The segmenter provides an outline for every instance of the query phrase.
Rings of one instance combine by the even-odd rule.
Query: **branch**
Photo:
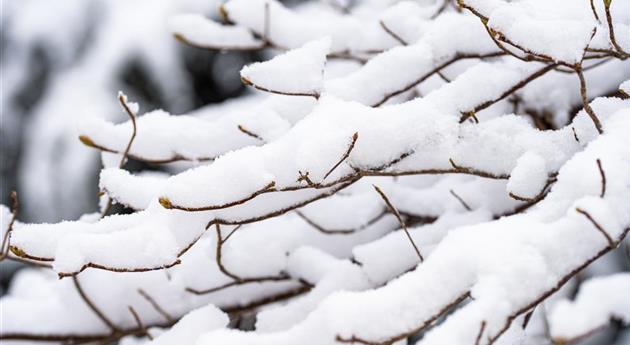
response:
[[[120,329],[110,320],[105,315],[91,300],[86,294],[80,284],[77,276],[72,276],[72,280],[75,287],[80,296],[86,304],[92,311],[106,326],[110,328],[110,329],[113,334],[120,333]]]
[[[362,230],[372,225],[381,219],[389,213],[385,209],[376,216],[369,220],[365,223],[355,228],[345,229],[328,229],[320,225],[309,218],[300,211],[297,210],[294,212],[308,224],[319,231],[325,234],[332,235],[348,235],[353,234]]]
[[[472,208],[458,195],[451,189],[450,192],[450,194],[454,196],[463,206],[467,211],[472,211]]]
[[[602,198],[605,196],[606,190],[606,176],[604,171],[602,167],[601,160],[598,158],[596,161],[598,169],[600,173],[601,181],[601,187],[600,198]]]
[[[386,204],[390,211],[398,220],[401,226],[414,249],[421,262],[425,261],[413,239],[410,234],[405,223],[397,209],[393,205],[381,189],[378,186],[374,185],[373,186],[376,191],[381,197]]]
[[[165,318],[167,322],[171,323],[175,322],[175,319],[158,304],[153,297],[149,295],[146,291],[141,288],[140,287],[137,291],[156,311],[157,312]]]
[[[325,180],[341,163],[347,159],[354,148],[357,140],[358,140],[358,132],[355,132],[352,136],[351,142],[347,150],[339,161],[325,174],[322,180]]]
[[[576,211],[586,217],[595,227],[606,239],[608,242],[610,247],[615,247],[615,242],[612,238],[604,229],[600,224],[596,222],[588,212],[580,208],[576,208]]]
[[[139,330],[144,333],[144,334],[149,340],[153,340],[153,338],[148,332],[146,328],[142,322],[139,316],[135,310],[132,306],[128,306],[129,311],[132,315],[134,319],[135,320]]]

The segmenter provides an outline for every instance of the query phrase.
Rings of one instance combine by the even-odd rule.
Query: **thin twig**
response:
[[[113,333],[117,333],[120,331],[111,320],[107,318],[103,312],[95,305],[87,295],[83,289],[80,284],[77,275],[72,276],[72,280],[77,291],[85,303],[101,321],[109,327]]]
[[[450,193],[450,194],[454,196],[463,206],[467,211],[472,211],[472,208],[457,194],[451,188]]]
[[[128,306],[129,311],[132,315],[137,324],[138,328],[149,340],[153,340],[153,337],[151,336],[146,328],[142,322],[139,316],[135,310],[132,306]]]
[[[388,27],[387,26],[382,19],[381,21],[380,19],[379,23],[382,29],[383,27],[384,31],[401,44],[401,45],[406,46],[408,45],[408,42],[407,42],[397,34]]]
[[[606,191],[606,176],[604,171],[602,167],[601,160],[598,158],[596,161],[598,169],[600,173],[601,181],[601,189],[600,196],[602,199],[605,195]]]
[[[481,344],[481,340],[486,327],[486,322],[485,320],[481,322],[481,323],[479,331],[475,341],[475,345],[479,345]]]
[[[397,209],[393,205],[388,198],[378,186],[374,185],[373,186],[376,191],[381,197],[386,204],[389,209],[396,217],[409,240],[421,262],[425,261],[423,257],[410,234],[404,221]]]
[[[617,55],[618,58],[624,60],[630,56],[618,43],[615,36],[614,25],[611,14],[610,10],[611,0],[604,0],[604,6],[608,27],[610,41],[618,54]]]
[[[249,136],[259,140],[262,141],[264,141],[264,139],[257,134],[249,130],[248,130],[241,125],[238,125],[237,127],[240,131]]]
[[[602,125],[599,119],[590,105],[587,93],[587,87],[585,78],[581,67],[582,66],[578,65],[573,68],[578,76],[580,84],[580,92],[583,104],[584,109],[591,119],[600,135],[603,134],[603,130]]]
[[[121,160],[119,165],[119,169],[123,167],[127,159],[130,150],[137,133],[136,115],[130,108],[127,102],[127,96],[121,92],[118,96],[119,102],[129,117],[132,123],[132,133],[129,139],[127,146],[123,152]]]
[[[325,180],[341,163],[347,159],[354,148],[357,140],[358,140],[358,132],[356,132],[352,135],[351,140],[351,142],[348,148],[344,154],[341,158],[324,176],[323,180]]]
[[[138,292],[153,308],[169,322],[174,322],[175,319],[163,308],[159,305],[153,297],[149,295],[146,291],[141,288],[138,288]]]
[[[580,208],[576,208],[576,211],[581,214],[585,216],[596,228],[600,233],[602,233],[608,242],[610,247],[615,247],[615,242],[612,238],[604,229],[600,224],[596,222],[588,212]]]

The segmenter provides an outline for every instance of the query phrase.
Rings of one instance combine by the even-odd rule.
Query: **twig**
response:
[[[128,306],[129,311],[132,315],[135,320],[139,330],[145,335],[146,335],[149,340],[153,340],[153,337],[151,336],[142,322],[139,316],[135,310],[132,306]]]
[[[586,81],[582,69],[581,65],[577,65],[573,67],[575,71],[578,76],[580,83],[580,92],[584,108],[584,109],[591,119],[600,135],[603,134],[603,130],[602,125],[599,119],[591,107],[588,99]]]
[[[101,321],[105,324],[111,329],[112,333],[118,333],[120,330],[116,327],[112,321],[108,319],[105,315],[91,300],[86,294],[80,284],[77,276],[72,276],[72,280],[77,291],[85,303]]]
[[[241,80],[244,85],[253,87],[256,89],[267,92],[281,95],[290,96],[299,96],[312,97],[319,100],[320,95],[317,91],[309,92],[288,92],[277,90],[272,89],[256,84],[247,78],[241,75]]]
[[[347,235],[355,233],[362,230],[375,223],[389,213],[385,210],[384,210],[376,216],[365,223],[355,228],[345,229],[328,229],[320,225],[308,217],[298,210],[294,212],[308,224],[319,231],[326,234],[331,235]]]
[[[215,256],[216,256],[216,261],[217,265],[222,273],[238,282],[243,280],[241,277],[227,270],[222,261],[222,247],[224,243],[222,238],[220,224],[216,223],[215,225],[217,240]]]
[[[596,19],[599,23],[600,19],[597,12],[594,4],[594,0],[590,0],[590,4],[591,10],[593,14],[595,19]]]
[[[602,233],[608,242],[611,248],[615,247],[615,242],[612,238],[603,228],[600,224],[596,222],[588,212],[580,208],[576,208],[576,211],[581,214],[585,216],[596,228],[600,233]]]
[[[526,329],[535,311],[536,307],[535,306],[532,310],[525,315],[522,326],[522,329]]]
[[[119,164],[119,168],[122,169],[127,160],[132,144],[135,138],[137,133],[136,114],[130,108],[127,102],[127,97],[123,92],[119,92],[118,96],[118,100],[121,106],[130,118],[132,125],[132,133],[130,137],[126,147],[122,154],[122,156]],[[107,202],[105,206],[101,212],[101,218],[105,217],[109,212],[113,204],[113,199],[111,196],[107,196]]]
[[[325,180],[341,163],[347,159],[354,148],[357,140],[358,140],[358,132],[356,132],[352,135],[351,140],[351,142],[348,148],[344,154],[341,158],[324,176],[323,180]]]
[[[264,139],[257,134],[250,131],[246,129],[241,125],[238,125],[237,127],[240,131],[249,136],[259,140],[262,141],[264,141]]]
[[[450,194],[454,196],[463,206],[467,211],[472,211],[472,208],[458,195],[451,189],[450,192]]]
[[[574,138],[576,142],[580,143],[580,141],[578,137],[577,132],[576,133],[575,127],[572,126],[571,128],[573,133]]]
[[[156,311],[157,312],[165,318],[167,322],[174,322],[175,320],[168,312],[159,305],[153,297],[149,295],[146,291],[141,288],[138,288],[138,292]]]
[[[381,197],[386,204],[389,209],[395,216],[399,222],[406,235],[414,249],[421,262],[425,261],[409,232],[405,223],[397,209],[393,205],[381,189],[378,186],[374,185],[373,186],[376,191]]]
[[[485,330],[486,326],[486,322],[485,320],[481,322],[481,323],[479,331],[475,341],[475,345],[480,345],[481,343],[482,336]]]
[[[119,165],[119,169],[123,167],[127,159],[130,150],[137,133],[136,114],[130,108],[127,102],[127,97],[124,93],[120,92],[118,96],[119,102],[129,117],[132,123],[132,134],[129,139],[127,146],[123,152],[121,160]]]
[[[600,173],[601,181],[601,189],[600,196],[602,199],[605,195],[606,191],[606,176],[604,171],[602,167],[601,160],[598,158],[596,161],[598,169]]]
[[[614,25],[611,14],[610,10],[611,0],[604,0],[604,6],[606,18],[607,21],[610,40],[617,53],[617,57],[623,60],[627,59],[630,55],[626,52],[624,50],[618,43],[615,36]]]
[[[381,21],[380,19],[379,23],[382,29],[383,27],[384,31],[401,44],[401,45],[406,46],[408,45],[408,42],[407,42],[397,34],[388,27],[387,26],[382,19]]]

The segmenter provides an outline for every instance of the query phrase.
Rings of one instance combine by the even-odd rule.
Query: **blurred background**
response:
[[[2,0],[1,5],[1,181],[1,203],[8,205],[8,193],[17,189],[21,202],[20,220],[55,222],[65,219],[75,219],[83,213],[96,210],[97,176],[100,165],[97,152],[82,145],[76,135],[76,123],[84,117],[98,116],[116,122],[127,119],[117,103],[117,91],[122,90],[141,105],[141,113],[160,108],[175,114],[181,114],[211,103],[219,102],[244,92],[237,73],[243,64],[255,58],[252,53],[219,53],[192,48],[175,41],[168,31],[168,20],[172,14],[187,12],[202,13],[211,17],[216,15],[218,2],[213,0],[19,0]]]
[[[84,117],[101,117],[118,123],[127,120],[117,101],[117,90],[125,92],[131,100],[140,103],[140,113],[161,108],[173,114],[180,114],[242,94],[245,90],[239,79],[239,71],[244,64],[257,58],[256,53],[213,52],[190,47],[176,41],[169,32],[168,19],[176,13],[200,13],[210,17],[217,17],[219,0],[0,0],[0,203],[10,206],[9,193],[14,190],[18,191],[20,202],[19,220],[27,222],[55,222],[77,218],[84,213],[97,211],[98,175],[101,166],[99,153],[81,144],[77,137],[77,125]],[[0,266],[3,291],[17,265],[5,261]],[[127,167],[133,170],[147,168],[131,162]]]

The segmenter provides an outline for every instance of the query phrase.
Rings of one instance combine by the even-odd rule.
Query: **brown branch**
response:
[[[615,247],[615,243],[612,238],[598,222],[596,222],[588,212],[580,208],[576,208],[576,211],[586,217],[595,227],[606,239],[611,247]]]
[[[590,4],[591,10],[593,14],[595,19],[599,22],[600,22],[600,19],[597,12],[594,4],[594,0],[590,0]]]
[[[392,214],[396,217],[405,233],[412,246],[420,260],[421,263],[424,259],[413,239],[410,234],[404,221],[397,209],[393,205],[388,198],[378,186],[374,185],[373,186],[376,191],[381,197],[389,209]]]
[[[150,340],[153,340],[153,337],[151,336],[142,322],[139,316],[133,307],[129,305],[128,308],[129,311],[132,315],[137,325],[139,330]]]
[[[221,272],[234,280],[239,284],[250,283],[258,283],[270,281],[282,281],[289,280],[289,277],[285,274],[281,272],[278,276],[264,276],[248,278],[243,278],[227,269],[222,260],[222,251],[223,245],[227,239],[223,239],[221,232],[220,224],[216,223],[215,225],[217,240],[215,259],[218,267]],[[234,232],[234,229],[230,234],[231,236]]]
[[[0,340],[34,341],[41,342],[63,342],[69,344],[83,344],[92,342],[113,343],[126,335],[143,336],[142,330],[136,327],[132,328],[122,329],[115,333],[74,334],[40,334],[18,333],[0,333]],[[267,296],[243,305],[239,304],[220,308],[227,313],[237,313],[250,311],[269,304],[283,301],[308,292],[313,287],[305,283],[300,287],[284,291],[274,295]],[[149,327],[167,328],[172,326],[176,320],[171,321],[173,322],[151,324]]]
[[[186,207],[173,204],[168,198],[163,196],[159,198],[159,202],[164,208],[169,209],[175,209],[192,212],[213,210],[226,208],[242,204],[256,197],[261,194],[266,193],[270,191],[275,191],[275,183],[276,182],[272,181],[261,189],[242,199],[236,201],[223,204],[219,205],[214,205],[202,207]]]
[[[485,320],[481,322],[481,323],[479,331],[475,341],[475,345],[479,345],[481,344],[481,340],[486,327],[486,322]]]
[[[508,195],[512,198],[519,201],[522,201],[530,203],[535,203],[541,200],[545,197],[550,186],[557,181],[557,173],[552,173],[554,174],[550,174],[545,185],[544,185],[542,189],[537,195],[532,198],[523,197],[515,194],[513,192],[509,192]]]
[[[580,141],[576,132],[575,127],[572,126],[571,128],[572,128],[573,135],[576,142],[580,143]]]
[[[358,132],[356,132],[352,135],[351,140],[351,142],[348,148],[344,154],[341,158],[324,176],[323,180],[325,180],[341,163],[347,159],[354,148],[357,140],[358,140]]]
[[[91,300],[87,295],[83,289],[80,284],[77,276],[72,276],[72,280],[75,287],[80,296],[86,304],[92,311],[113,333],[117,333],[121,330],[108,318],[105,315]]]
[[[572,278],[592,263],[615,248],[617,243],[620,243],[626,236],[630,230],[630,227],[626,227],[613,246],[609,245],[604,248],[592,257],[584,262],[557,281],[556,285],[552,288],[546,291],[533,301],[510,315],[504,325],[495,336],[489,339],[488,345],[492,345],[498,340],[501,335],[507,331],[514,320],[519,316],[525,313],[541,303],[557,291]]]
[[[381,100],[372,105],[372,107],[377,107],[383,104],[391,98],[412,89],[413,88],[426,80],[443,69],[453,64],[458,61],[466,59],[471,59],[475,58],[480,59],[495,57],[506,55],[502,52],[494,52],[496,53],[482,54],[457,54],[452,58],[437,66],[432,70],[421,76],[417,79],[397,90],[385,94]]]
[[[320,96],[319,92],[314,91],[312,92],[288,92],[277,90],[271,89],[254,83],[245,77],[241,76],[241,80],[244,85],[252,87],[259,90],[271,93],[276,94],[288,96],[297,96],[312,97],[318,100]]]
[[[522,326],[522,329],[526,329],[535,311],[535,307],[525,315]]]
[[[401,45],[406,46],[409,44],[402,38],[388,27],[387,26],[384,22],[383,20],[379,20],[380,27],[389,35],[401,44]]]
[[[396,335],[386,339],[377,341],[372,341],[360,338],[353,335],[349,338],[345,338],[338,335],[336,336],[336,340],[342,343],[358,343],[366,345],[390,345],[396,342],[418,333],[424,330],[433,324],[439,319],[470,296],[470,292],[466,292],[444,307],[412,330]]]
[[[163,159],[151,159],[130,153],[128,153],[126,158],[155,165],[164,164],[182,161],[196,161],[200,162],[211,161],[217,157],[200,157],[196,158],[190,157],[186,157],[179,154],[176,154],[169,158]],[[117,154],[123,154],[118,150],[112,149],[96,143],[89,137],[84,135],[80,135],[79,140],[85,145],[92,148],[102,151]]]
[[[458,195],[451,189],[450,192],[450,194],[454,196],[463,206],[467,211],[472,211],[472,208]]]
[[[600,196],[602,199],[605,195],[606,191],[606,176],[604,171],[602,167],[601,160],[598,158],[596,161],[597,166],[600,174],[601,180],[601,189]]]
[[[600,135],[603,133],[602,125],[599,119],[590,105],[587,93],[587,87],[585,78],[582,69],[581,65],[575,65],[574,69],[579,79],[580,83],[580,92],[584,108],[584,109],[591,119]]]
[[[322,226],[317,223],[309,218],[300,211],[297,210],[294,212],[308,224],[319,231],[326,234],[331,235],[346,235],[353,234],[362,230],[372,225],[389,213],[385,210],[384,210],[374,217],[358,227],[346,229],[329,229]]]
[[[527,85],[531,82],[544,75],[555,68],[558,64],[548,64],[543,67],[527,77],[521,80],[514,85],[509,89],[504,92],[498,97],[494,99],[486,101],[470,110],[462,112],[462,116],[460,118],[460,123],[462,123],[468,119],[471,115],[476,113],[502,100]]]
[[[163,308],[158,304],[154,298],[147,293],[144,289],[140,288],[139,287],[137,291],[154,309],[154,310],[165,318],[167,322],[171,323],[175,323],[175,319]]]
[[[609,1],[604,1],[604,6],[606,18],[608,26],[609,35],[610,41],[618,54],[616,54],[616,57],[623,60],[627,59],[630,56],[618,43],[615,36],[614,25],[611,14],[610,10],[611,0],[607,0]]]
[[[257,134],[248,130],[241,125],[238,125],[237,128],[242,132],[247,135],[256,139],[264,142],[264,139]]]

